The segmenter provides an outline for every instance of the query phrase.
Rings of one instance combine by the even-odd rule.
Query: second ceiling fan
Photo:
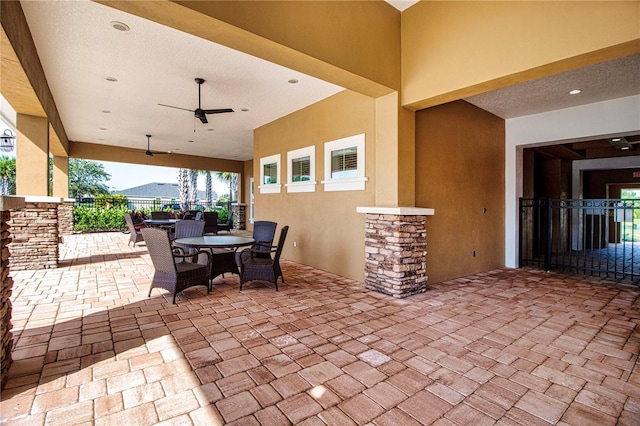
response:
[[[204,124],[208,123],[206,115],[209,114],[216,114],[223,113],[234,112],[234,110],[230,108],[214,109],[201,109],[201,85],[206,81],[201,78],[195,78],[195,80],[198,85],[198,107],[194,110],[189,109],[170,105],[162,104],[157,104],[161,106],[184,110],[188,111],[193,112],[195,117],[199,119]]]
[[[145,151],[145,155],[152,157],[156,154],[171,154],[171,151],[165,152],[161,152],[151,151],[150,148],[150,139],[151,135],[149,134],[146,135],[147,139],[147,150]]]

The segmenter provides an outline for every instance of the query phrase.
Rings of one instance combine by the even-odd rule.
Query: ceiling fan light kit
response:
[[[194,110],[189,109],[170,105],[162,104],[158,104],[158,105],[171,108],[184,110],[193,112],[195,117],[199,119],[203,124],[207,124],[208,122],[206,115],[209,114],[214,114],[234,112],[234,110],[230,108],[212,109],[202,109],[201,104],[201,86],[206,81],[202,78],[195,78],[195,81],[198,85],[198,107]]]

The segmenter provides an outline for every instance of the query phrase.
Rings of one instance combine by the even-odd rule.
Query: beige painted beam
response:
[[[179,168],[186,168],[200,170],[222,171],[242,174],[244,171],[244,162],[240,161],[229,160],[187,155],[179,154],[157,154],[152,157],[145,155],[145,150],[124,148],[105,145],[74,141],[70,143],[70,157],[84,159],[99,161],[107,161],[142,165],[159,166]]]
[[[16,146],[16,195],[23,196],[31,195],[34,196],[49,196],[49,164],[48,123],[46,118],[42,117],[37,117],[21,114],[17,114],[16,123],[18,132]]]
[[[68,138],[50,90],[23,12],[20,3],[16,1],[0,1],[0,22],[2,26],[0,89],[3,95],[17,113],[33,116],[48,117],[56,137],[53,141],[53,148],[58,155],[66,155],[68,151]]]
[[[476,1],[421,1],[402,13],[402,105],[415,110],[423,109],[492,90],[640,52],[640,2],[636,1]]]
[[[147,19],[304,73],[372,97],[382,96],[400,88],[400,12],[384,2],[334,1],[216,1],[212,2],[130,1],[96,0],[97,2]]]

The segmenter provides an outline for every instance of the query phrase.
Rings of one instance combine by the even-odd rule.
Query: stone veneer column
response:
[[[58,267],[59,242],[59,223],[58,212],[62,199],[57,197],[38,197],[26,196],[24,209],[13,211],[11,225],[13,230],[12,253],[12,270],[28,270],[50,269]]]
[[[11,255],[9,245],[12,241],[9,222],[11,218],[11,214],[10,210],[16,210],[24,207],[24,198],[18,197],[0,197],[0,242],[1,250],[0,273],[1,286],[0,291],[0,357],[1,361],[0,372],[0,387],[4,387],[8,375],[7,374],[12,362],[11,352],[13,347],[13,335],[11,331],[12,325],[11,320],[12,306],[10,297],[12,293],[13,284],[13,280],[10,273],[9,259]]]
[[[60,236],[73,234],[73,228],[74,224],[73,219],[73,208],[75,200],[73,199],[64,199],[58,206],[58,230]]]
[[[365,213],[365,287],[372,290],[398,298],[402,298],[426,291],[426,217],[435,213],[432,209],[409,207],[357,207],[358,213]]]
[[[233,228],[241,230],[246,230],[246,204],[242,204],[232,204],[233,216]]]

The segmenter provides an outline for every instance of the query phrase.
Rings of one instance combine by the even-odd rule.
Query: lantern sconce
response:
[[[16,137],[11,129],[6,129],[2,135],[0,135],[0,151],[6,152],[10,152],[14,150]]]

